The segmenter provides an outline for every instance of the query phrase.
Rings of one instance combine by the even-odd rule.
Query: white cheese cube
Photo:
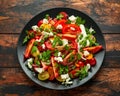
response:
[[[65,79],[69,78],[69,74],[68,73],[66,74],[62,74],[61,77],[63,80],[67,80]]]
[[[44,71],[44,69],[42,68],[37,68],[36,66],[35,71],[39,73],[45,72]]]
[[[68,40],[66,39],[62,39],[63,45],[64,46],[68,44]]]
[[[43,19],[43,24],[48,24],[49,23],[47,19]]]
[[[61,52],[58,52],[58,56],[61,56]]]
[[[68,18],[71,22],[75,22],[77,18],[73,15]]]
[[[89,55],[90,53],[88,51],[84,51],[83,53],[85,57]]]
[[[90,32],[94,31],[94,30],[91,26],[89,30]]]
[[[58,24],[56,28],[57,29],[62,29],[64,27],[60,24]]]
[[[59,62],[63,62],[63,61],[62,57],[58,56],[60,57],[54,57],[54,61],[55,60]]]
[[[33,25],[35,26],[32,26],[33,31],[38,31],[39,27],[37,25]]]
[[[43,44],[41,45],[44,50],[45,48],[45,44]]]

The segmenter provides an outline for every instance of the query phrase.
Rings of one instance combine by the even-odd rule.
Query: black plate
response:
[[[105,52],[105,43],[104,38],[101,31],[96,23],[87,15],[81,12],[74,9],[68,8],[55,8],[47,10],[43,12],[42,12],[30,20],[23,29],[18,41],[17,51],[18,57],[20,64],[20,65],[27,76],[33,81],[39,85],[43,86],[44,87],[52,89],[61,90],[69,89],[82,85],[91,79],[97,72],[100,68],[102,64],[104,58]],[[91,68],[91,70],[88,75],[87,77],[80,81],[77,79],[76,78],[73,82],[73,85],[67,86],[67,87],[57,82],[52,82],[48,80],[49,81],[41,81],[37,79],[37,78],[33,76],[32,72],[25,66],[24,58],[23,54],[25,49],[25,46],[22,46],[22,43],[24,38],[26,34],[25,35],[25,30],[27,30],[31,29],[31,26],[36,25],[39,20],[44,18],[45,15],[48,14],[52,17],[54,18],[59,12],[62,12],[60,11],[64,11],[68,13],[70,17],[72,15],[79,16],[86,20],[86,22],[85,26],[88,27],[92,27],[96,32],[95,36],[97,40],[97,42],[103,46],[104,48],[104,50],[103,50],[97,54],[96,53],[95,57],[97,61],[97,62],[96,66]]]

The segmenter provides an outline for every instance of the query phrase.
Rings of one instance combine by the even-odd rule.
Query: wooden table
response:
[[[115,96],[120,96],[120,1],[118,0],[0,0],[0,96],[63,96]],[[47,89],[40,86],[38,86],[28,78],[22,70],[18,62],[16,50],[18,38],[20,35],[21,31],[27,22],[33,17],[44,10],[54,7],[67,7],[76,9],[81,11],[85,13],[94,19],[101,29],[105,39],[106,43],[106,55],[102,66],[98,73],[88,82],[82,86],[75,88],[71,90],[63,91],[59,91]]]

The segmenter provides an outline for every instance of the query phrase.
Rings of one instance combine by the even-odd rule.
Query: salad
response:
[[[52,81],[55,80],[62,83],[66,85],[73,84],[73,80],[78,77],[80,81],[81,80],[87,76],[88,76],[89,70],[97,64],[96,57],[95,59],[95,54],[102,50],[103,49],[102,45],[98,44],[95,37],[94,38],[95,30],[91,27],[89,28],[85,27],[85,21],[82,17],[72,15],[70,16],[65,12],[61,12],[54,18],[50,17],[50,15],[46,14],[44,18],[40,20],[39,20],[37,24],[32,26],[30,30],[26,30],[26,35],[23,41],[23,45],[27,45],[25,50],[24,55],[25,60],[27,60],[27,67],[32,71],[30,72],[34,72],[38,79],[42,81],[48,80]]]

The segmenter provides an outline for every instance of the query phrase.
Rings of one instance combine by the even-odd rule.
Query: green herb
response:
[[[47,20],[49,18],[49,14],[46,14],[45,17]]]
[[[67,45],[65,45],[64,48],[65,50],[69,50],[71,47]]]
[[[37,46],[33,46],[31,52],[32,53],[36,52],[38,50]]]
[[[85,28],[87,34],[95,34],[97,32],[94,31],[90,32],[89,28]]]
[[[44,35],[44,36],[40,42],[40,44],[43,44],[45,41],[45,39],[46,41],[49,36],[48,35]]]
[[[78,52],[77,54],[77,60],[80,60],[81,58],[81,56]]]
[[[71,54],[68,60],[68,62],[72,62],[74,60],[75,56],[75,55],[72,54],[72,56]]]
[[[62,59],[66,58],[65,57],[65,55],[62,55]]]
[[[69,24],[71,24],[71,21],[68,19],[66,23]]]
[[[50,60],[51,55],[51,51],[49,50],[45,51],[41,54],[42,61],[45,61]]]
[[[59,46],[63,45],[63,43],[61,39],[59,38],[61,37],[55,36],[54,35],[54,39],[52,45],[54,47],[57,45],[61,45]]]
[[[59,51],[60,50],[55,50],[54,52],[54,56],[56,56],[57,58]]]
[[[87,66],[82,67],[79,71],[77,71],[76,75],[79,76],[80,81],[81,80],[87,76],[88,76]]]
[[[76,23],[77,25],[84,24],[85,24],[85,20],[80,17],[77,16]]]
[[[22,43],[24,44],[28,42],[29,40],[29,36],[25,36],[25,37]]]
[[[36,40],[34,43],[34,46],[38,46],[38,42]]]
[[[40,61],[38,60],[37,59],[35,63],[38,65],[40,65]]]
[[[59,20],[63,18],[64,16],[62,14],[58,14],[56,18]]]
[[[62,75],[60,74],[64,74],[68,73],[69,69],[68,71],[68,66],[65,66],[60,64],[58,65],[59,69],[59,74]]]

